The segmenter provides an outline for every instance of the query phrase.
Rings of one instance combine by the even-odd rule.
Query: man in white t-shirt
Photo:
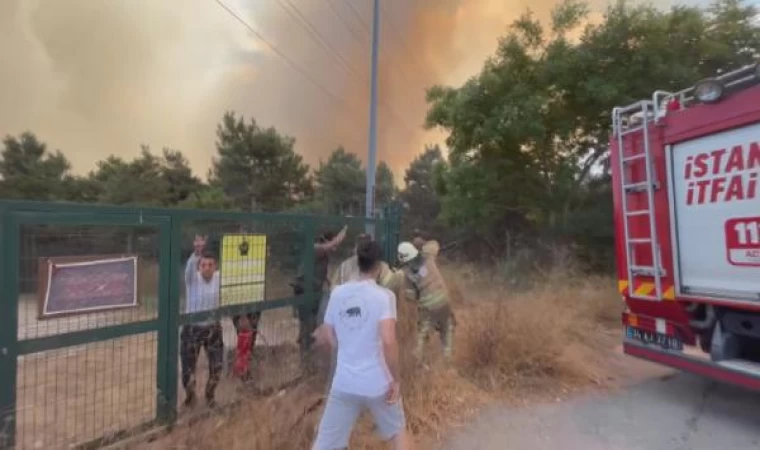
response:
[[[375,420],[380,437],[387,441],[392,439],[395,450],[408,450],[409,446],[400,392],[399,351],[396,336],[396,298],[392,292],[375,283],[380,266],[382,250],[376,242],[370,241],[361,244],[356,250],[360,274],[359,278],[337,287],[331,294],[325,315],[324,331],[330,345],[337,348],[337,366],[325,409],[314,445],[314,450],[330,450],[347,448],[352,429],[362,409],[369,409]]]

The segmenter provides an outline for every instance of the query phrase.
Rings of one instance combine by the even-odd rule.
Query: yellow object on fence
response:
[[[267,250],[267,236],[260,234],[229,234],[223,236],[221,246],[220,289],[220,306],[224,306],[262,301],[265,299],[265,289]]]

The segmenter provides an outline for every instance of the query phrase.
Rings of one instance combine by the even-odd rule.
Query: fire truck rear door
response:
[[[675,259],[674,264],[678,294],[682,297],[712,298],[760,302],[760,199],[758,175],[760,171],[760,123],[678,143],[670,146],[669,161],[671,220]]]

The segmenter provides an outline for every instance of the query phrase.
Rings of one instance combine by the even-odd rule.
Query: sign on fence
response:
[[[220,279],[221,288],[220,299],[220,306],[224,306],[262,301],[265,297],[265,286],[267,251],[267,236],[260,234],[227,234],[222,237]]]
[[[39,271],[40,285],[38,301],[39,319],[47,319],[66,315],[81,314],[138,306],[138,256],[115,256],[89,256],[41,258]]]

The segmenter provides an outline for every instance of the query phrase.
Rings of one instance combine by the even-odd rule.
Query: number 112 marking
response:
[[[734,226],[734,230],[736,233],[738,241],[740,245],[756,245],[760,244],[760,222],[756,221],[752,221],[750,222],[737,222]]]

